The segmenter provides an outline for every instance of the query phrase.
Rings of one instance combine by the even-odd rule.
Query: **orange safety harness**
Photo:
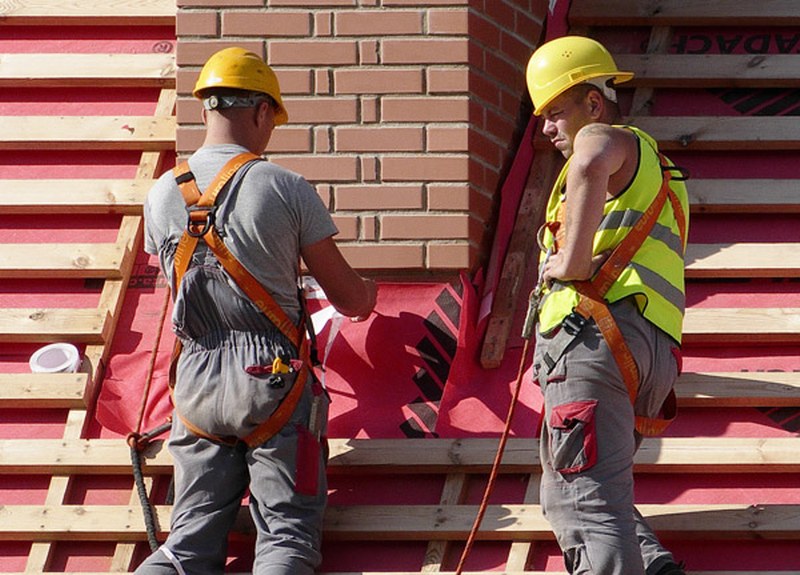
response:
[[[659,153],[663,177],[662,184],[653,201],[622,241],[617,246],[598,270],[592,279],[571,282],[580,296],[579,303],[563,321],[561,327],[566,336],[561,344],[557,346],[559,358],[568,343],[578,334],[590,318],[594,320],[613,355],[622,375],[632,404],[634,405],[638,394],[639,380],[638,370],[634,357],[608,307],[605,295],[632,259],[650,233],[668,199],[678,224],[681,241],[685,247],[686,231],[685,212],[676,194],[669,186],[673,171],[682,172],[680,168],[669,165],[663,154]],[[636,417],[636,430],[643,435],[652,436],[661,434],[674,418],[677,412],[677,401],[672,389],[662,407],[663,418]],[[564,229],[563,222],[564,216],[562,208],[556,221],[546,224],[555,237],[555,249],[558,250],[559,240],[563,246]],[[558,358],[550,355],[544,360],[554,363]]]
[[[216,176],[205,192],[201,193],[186,160],[173,169],[176,182],[186,202],[188,214],[187,226],[176,249],[173,270],[174,290],[178,287],[188,268],[193,254],[202,239],[238,286],[298,350],[300,362],[289,362],[299,371],[291,389],[271,416],[242,440],[250,447],[260,445],[276,434],[289,420],[301,397],[312,366],[309,339],[305,337],[305,315],[299,326],[295,325],[260,282],[246,269],[226,247],[215,226],[216,201],[219,194],[233,176],[246,164],[261,159],[256,154],[242,153],[231,159]],[[205,432],[181,415],[176,407],[176,412],[186,427],[194,434],[219,443],[229,444],[236,443],[237,439],[224,438]],[[170,389],[174,389],[177,361],[182,349],[181,339],[176,338],[170,366]]]

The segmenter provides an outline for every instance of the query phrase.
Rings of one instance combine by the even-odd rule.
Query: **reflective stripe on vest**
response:
[[[639,250],[605,295],[610,304],[629,296],[635,296],[640,310],[647,319],[680,343],[685,302],[683,278],[685,240],[680,239],[687,225],[688,197],[683,182],[674,179],[669,183],[682,209],[680,225],[674,214],[675,210],[670,202],[663,208],[655,225]],[[630,186],[615,198],[605,203],[603,219],[594,239],[593,253],[597,254],[611,250],[619,244],[650,204],[661,186],[662,172],[655,142],[646,134],[635,128],[627,127],[637,135],[639,143],[639,166]],[[562,285],[556,284],[556,288],[545,293],[540,312],[540,331],[546,333],[557,327],[578,303],[579,295],[571,284]],[[554,185],[547,209],[547,221],[556,221],[563,202],[566,185],[567,162]],[[553,235],[545,232],[543,240],[545,246],[552,245]]]

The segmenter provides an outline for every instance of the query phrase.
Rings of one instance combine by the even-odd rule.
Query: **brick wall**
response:
[[[270,160],[305,175],[331,209],[341,233],[336,238],[349,261],[356,267],[396,273],[434,272],[448,274],[475,267],[487,236],[495,198],[505,166],[510,160],[524,94],[524,67],[540,36],[548,0],[177,0],[178,152],[186,155],[202,143],[200,104],[189,95],[199,69],[210,54],[225,46],[240,45],[265,57],[278,75],[291,122],[275,131],[267,152]]]

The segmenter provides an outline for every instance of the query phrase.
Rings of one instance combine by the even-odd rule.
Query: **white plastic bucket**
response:
[[[30,358],[29,363],[31,371],[35,373],[69,373],[76,372],[80,365],[80,358],[79,353],[76,347],[67,343],[54,343],[43,347],[37,350]]]

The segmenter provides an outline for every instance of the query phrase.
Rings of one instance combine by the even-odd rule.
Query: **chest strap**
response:
[[[242,440],[251,448],[263,443],[280,431],[288,422],[298,403],[310,373],[309,343],[301,326],[295,325],[266,289],[236,258],[225,245],[215,227],[216,199],[229,181],[245,164],[260,159],[256,154],[243,153],[229,160],[211,183],[205,192],[201,193],[187,162],[182,162],[172,170],[187,207],[188,219],[186,228],[177,246],[173,267],[173,293],[176,293],[189,266],[193,254],[201,240],[205,243],[238,286],[259,309],[297,349],[302,365],[292,387],[272,415]],[[229,444],[236,443],[236,439],[222,438],[201,430],[181,415],[176,406],[176,412],[188,429],[194,434],[219,443]],[[171,360],[169,377],[170,389],[174,388],[177,364],[182,348],[181,340],[176,338]]]
[[[580,295],[579,303],[562,323],[561,330],[555,335],[543,357],[550,372],[567,347],[590,319],[594,320],[613,355],[624,381],[631,403],[635,406],[639,385],[639,374],[635,359],[608,307],[605,295],[632,259],[650,233],[666,203],[669,199],[678,226],[682,245],[685,245],[686,232],[685,213],[679,200],[669,184],[672,178],[670,167],[663,155],[659,153],[663,174],[662,185],[651,204],[590,280],[572,282],[573,286]],[[677,413],[677,401],[673,389],[661,407],[662,418],[635,417],[635,428],[641,435],[652,436],[661,434],[674,419]],[[557,230],[563,238],[563,221]]]

